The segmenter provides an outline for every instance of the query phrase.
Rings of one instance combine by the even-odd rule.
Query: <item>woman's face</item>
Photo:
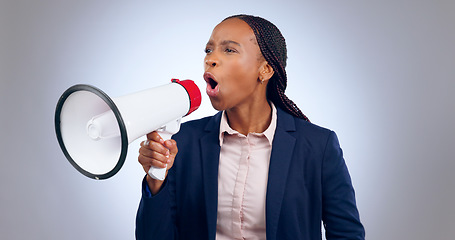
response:
[[[204,63],[204,78],[207,83],[207,87],[206,91],[211,101],[213,107],[218,110],[224,110],[229,109],[243,105],[248,106],[255,101],[260,100],[261,96],[265,100],[265,91],[257,91],[258,88],[263,87],[258,79],[261,66],[266,63],[262,56],[254,34],[252,30],[246,22],[236,18],[223,21],[215,27],[209,40],[206,46],[206,55]]]

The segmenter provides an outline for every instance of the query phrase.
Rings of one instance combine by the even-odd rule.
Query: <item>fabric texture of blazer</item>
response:
[[[337,137],[334,132],[297,118],[277,108],[277,126],[272,147],[266,195],[266,234],[268,240],[282,239],[297,240],[322,239],[321,220],[324,225],[327,239],[364,239],[364,228],[360,221],[350,177]],[[179,151],[160,192],[153,196],[148,193],[145,179],[142,188],[143,192],[136,218],[136,239],[161,239],[165,240],[180,239],[214,240],[216,235],[218,171],[220,150],[219,135],[221,112],[214,116],[192,121],[182,124],[180,131],[172,137],[177,141]]]

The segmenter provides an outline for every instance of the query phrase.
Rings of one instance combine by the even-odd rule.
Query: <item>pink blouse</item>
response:
[[[271,153],[273,139],[276,127],[277,116],[275,107],[272,103],[272,119],[270,125],[263,133],[250,133],[246,136],[234,130],[229,126],[224,112],[222,116],[219,136],[221,149],[220,153],[218,183],[218,199],[216,240],[239,239],[244,239],[253,240],[266,239],[265,204],[267,185],[269,164]]]

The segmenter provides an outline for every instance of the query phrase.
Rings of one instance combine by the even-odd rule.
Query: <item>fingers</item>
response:
[[[141,143],[141,146],[139,150],[139,154],[138,159],[139,163],[144,167],[144,171],[148,172],[149,168],[152,166],[159,168],[168,168],[172,167],[174,159],[178,151],[177,146],[175,140],[170,140],[164,141],[161,137],[156,131],[151,133],[147,134],[147,140]]]
[[[156,142],[151,141],[147,144],[148,143],[144,143],[140,144],[142,145],[140,149],[139,150],[139,155],[138,159],[141,164],[143,165],[144,169],[148,171],[149,166],[154,166],[158,168],[164,168],[167,166],[165,165],[169,163],[169,150],[161,144]]]
[[[160,142],[159,142],[148,140],[145,141],[141,143],[140,153],[142,153],[141,150],[142,150],[144,155],[148,156],[148,154],[146,153],[155,152],[165,156],[169,156],[170,152],[168,148],[163,144]],[[154,156],[149,156],[152,157]]]
[[[147,136],[147,140],[155,141],[156,142],[161,142],[159,143],[164,144],[164,141],[160,135],[155,131],[152,132],[146,135]]]
[[[141,147],[139,150],[139,158],[138,156],[139,162],[143,165],[147,165],[147,167],[154,166],[158,168],[164,168],[169,162],[169,155],[168,153],[164,153],[164,154],[150,148],[146,147]]]

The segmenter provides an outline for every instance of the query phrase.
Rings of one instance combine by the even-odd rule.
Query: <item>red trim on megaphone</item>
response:
[[[197,109],[198,109],[201,103],[201,93],[199,89],[195,83],[191,80],[185,80],[173,79],[171,80],[173,83],[177,83],[184,87],[187,92],[189,96],[190,102],[190,108],[188,112],[185,116],[188,115]]]

